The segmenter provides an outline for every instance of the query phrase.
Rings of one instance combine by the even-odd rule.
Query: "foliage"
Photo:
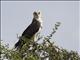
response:
[[[4,46],[0,44],[0,52],[1,56],[0,59],[3,60],[7,59],[10,60],[80,60],[80,57],[78,53],[74,51],[68,51],[65,49],[60,48],[54,44],[55,43],[51,41],[51,39],[54,34],[60,25],[62,23],[58,22],[54,25],[56,26],[54,27],[52,32],[46,37],[42,37],[42,35],[40,38],[40,35],[37,41],[33,41],[29,40],[31,41],[26,41],[26,45],[25,43],[22,48],[20,50],[16,50],[13,48],[14,49],[9,49],[8,46]],[[42,41],[44,42],[40,43],[37,42],[41,40],[44,40]]]

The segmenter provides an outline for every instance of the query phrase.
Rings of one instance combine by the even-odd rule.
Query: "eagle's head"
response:
[[[36,11],[34,11],[33,14],[33,19],[34,19],[40,22],[41,24],[41,29],[43,24],[41,23],[43,23],[42,19],[42,15],[40,10]]]
[[[33,12],[33,18],[39,20],[37,19],[41,19],[41,12],[40,11],[37,11]]]

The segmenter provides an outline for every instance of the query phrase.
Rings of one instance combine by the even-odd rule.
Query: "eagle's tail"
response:
[[[20,48],[21,44],[21,40],[20,40],[15,44],[15,48],[18,48],[16,49]]]
[[[15,44],[15,48],[16,48],[21,44],[20,40]]]
[[[23,48],[22,47],[31,43],[34,42],[34,37],[36,36],[34,36],[31,38],[30,39],[25,37],[26,36],[23,36],[19,38],[19,41],[15,44],[15,48],[18,50]],[[26,43],[26,44],[25,45],[25,43]]]
[[[26,43],[27,39],[23,36],[22,35],[19,39],[19,41],[15,44],[15,48],[17,48],[17,50],[22,48],[22,46]]]
[[[15,44],[15,48],[20,49],[21,49],[22,45],[23,47],[24,41],[22,38],[23,37],[20,37],[18,42]]]

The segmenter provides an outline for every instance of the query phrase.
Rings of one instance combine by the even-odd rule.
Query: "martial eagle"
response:
[[[36,11],[34,12],[33,13],[33,18],[31,23],[25,30],[22,34],[21,37],[25,37],[29,39],[30,39],[34,36],[35,38],[34,34],[35,36],[39,31],[40,33],[41,28],[42,30],[42,25],[41,12],[40,11]],[[19,41],[15,44],[15,48],[20,48],[23,41],[23,39],[19,39]],[[24,44],[25,44],[25,43],[24,42]]]

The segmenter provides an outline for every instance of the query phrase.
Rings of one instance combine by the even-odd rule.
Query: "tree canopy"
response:
[[[65,49],[61,48],[60,49],[58,45],[57,47],[54,43],[55,42],[51,42],[55,40],[52,40],[52,38],[54,34],[54,32],[55,34],[58,28],[61,24],[60,22],[57,22],[54,27],[52,32],[47,36],[39,36],[37,41],[30,41],[32,40],[28,41],[24,41],[27,43],[25,44],[24,44],[20,50],[16,50],[13,48],[14,49],[9,49],[9,48],[6,44],[5,46],[0,43],[0,56],[1,54],[0,59],[2,60],[6,60],[4,59],[11,60],[80,60],[80,56],[79,56],[78,52],[73,51],[69,51]],[[42,41],[44,42],[40,43],[37,42],[41,40],[44,40]]]

